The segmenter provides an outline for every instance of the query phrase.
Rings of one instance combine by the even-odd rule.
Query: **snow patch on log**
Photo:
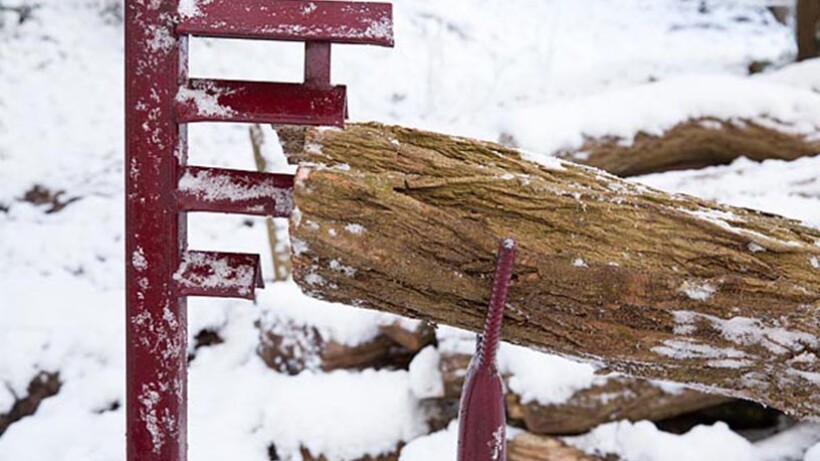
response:
[[[716,292],[717,288],[712,283],[706,282],[699,282],[685,281],[681,288],[681,291],[686,294],[689,298],[694,300],[705,301],[712,297],[712,295]]]
[[[700,343],[692,339],[671,339],[663,341],[663,345],[653,347],[652,351],[661,355],[677,359],[718,359],[716,360],[711,360],[710,363],[720,363],[721,360],[746,357],[746,353],[734,348],[723,348]]]
[[[365,232],[365,228],[362,225],[354,223],[350,223],[345,226],[345,230],[350,233],[353,234],[357,235],[361,235]]]
[[[781,355],[793,352],[800,352],[807,348],[816,348],[819,340],[812,334],[787,329],[781,326],[766,326],[761,320],[744,317],[736,317],[726,320],[707,314],[682,311],[675,311],[676,331],[686,331],[693,332],[701,325],[708,325],[721,334],[723,338],[740,345],[748,346],[759,345],[764,347],[774,354]]]

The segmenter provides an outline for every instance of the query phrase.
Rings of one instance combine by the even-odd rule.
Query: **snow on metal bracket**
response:
[[[343,127],[346,112],[346,87],[341,85],[324,88],[316,88],[300,84],[286,83],[271,83],[221,80],[191,79],[187,86],[181,88],[176,99],[176,107],[177,121],[181,123],[202,122],[228,122],[335,126]]]
[[[294,179],[292,174],[276,174],[203,167],[186,167],[178,185],[177,199],[180,210],[195,212],[214,212],[277,217],[288,217],[293,207],[292,198]]]
[[[179,296],[201,296],[239,298],[253,300],[255,296],[255,288],[264,288],[264,282],[261,275],[259,255],[253,254],[194,251],[187,251],[183,255],[179,268],[173,277]]]
[[[367,44],[385,46],[393,46],[392,4],[382,3],[335,1],[315,1],[225,0],[213,0],[209,2],[200,2],[195,11],[183,12],[183,16],[176,29],[177,34],[223,38],[234,38],[301,41],[320,41],[353,44]]]

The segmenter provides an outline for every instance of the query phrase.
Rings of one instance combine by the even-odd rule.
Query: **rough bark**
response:
[[[785,132],[750,121],[738,120],[727,121],[709,118],[686,121],[675,126],[660,135],[639,133],[631,144],[624,144],[620,139],[606,138],[590,138],[577,150],[558,153],[558,157],[605,170],[613,174],[624,177],[675,170],[688,169],[727,164],[742,156],[755,160],[778,159],[788,160],[820,154],[820,140]]]
[[[485,313],[498,238],[508,236],[517,240],[520,248],[504,326],[504,337],[512,342],[589,361],[629,375],[686,383],[710,392],[751,399],[800,416],[820,416],[820,367],[817,360],[820,325],[820,231],[781,217],[717,204],[688,196],[667,194],[622,180],[601,171],[568,163],[541,165],[524,160],[519,152],[499,145],[403,128],[372,124],[348,126],[346,130],[308,129],[304,149],[292,159],[304,162],[298,173],[294,197],[298,209],[291,218],[295,281],[308,293],[316,297],[480,331]]]

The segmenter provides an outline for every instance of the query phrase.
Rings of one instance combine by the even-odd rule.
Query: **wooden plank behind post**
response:
[[[178,0],[151,1],[127,0],[126,5],[126,111],[126,323],[127,375],[126,404],[128,461],[183,461],[186,457],[186,340],[186,303],[175,292],[172,277],[179,265],[180,253],[185,247],[185,214],[178,214],[174,193],[186,155],[186,131],[174,121],[174,103],[180,86],[187,74],[187,42],[173,35],[178,5]]]

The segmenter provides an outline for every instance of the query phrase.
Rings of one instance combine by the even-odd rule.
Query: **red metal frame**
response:
[[[346,88],[330,84],[331,42],[393,46],[392,9],[390,4],[331,1],[273,0],[214,0],[199,3],[199,11],[185,18],[178,14],[179,0],[125,0],[126,31],[126,333],[127,369],[126,404],[128,461],[185,461],[187,448],[187,296],[208,296],[253,299],[255,289],[263,287],[258,255],[188,250],[187,245],[186,212],[217,212],[280,217],[288,216],[292,207],[293,176],[187,166],[187,123],[209,121],[343,126],[346,113]],[[295,84],[189,79],[187,73],[187,36],[305,41],[305,83]]]

